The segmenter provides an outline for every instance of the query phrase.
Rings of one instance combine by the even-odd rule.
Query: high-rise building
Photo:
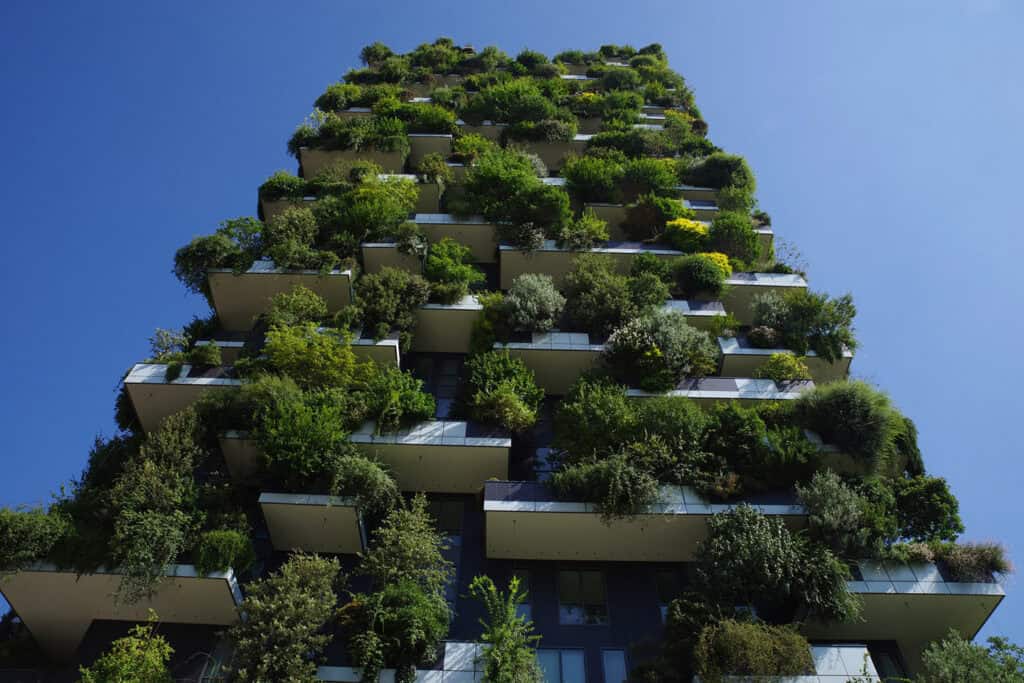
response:
[[[327,88],[289,142],[299,173],[275,172],[258,190],[258,218],[232,219],[177,251],[174,272],[212,308],[210,316],[153,337],[153,357],[130,368],[116,406],[120,435],[96,444],[83,477],[48,510],[4,511],[0,519],[0,588],[16,616],[3,621],[0,680],[68,680],[153,611],[170,646],[175,680],[222,680],[242,670],[246,680],[357,680],[378,668],[380,680],[479,681],[505,665],[505,681],[530,680],[533,660],[546,682],[714,680],[728,674],[785,675],[801,681],[874,680],[918,674],[925,648],[954,630],[971,639],[1002,600],[1006,561],[997,545],[956,543],[963,526],[946,481],[927,474],[911,423],[878,388],[848,379],[855,346],[853,300],[815,292],[795,250],[780,248],[747,162],[713,144],[692,92],[658,45],[510,56],[493,47],[477,50],[442,39],[400,56],[379,43],[362,50],[363,67]]]

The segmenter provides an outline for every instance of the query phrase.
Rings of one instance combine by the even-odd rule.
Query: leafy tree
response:
[[[319,331],[314,323],[306,323],[299,325],[273,328],[267,333],[264,351],[269,367],[293,379],[302,388],[315,388],[346,387],[350,382],[355,364],[355,358],[350,346],[350,337],[347,332],[333,330]]]
[[[254,218],[246,217],[224,221],[213,235],[198,237],[176,252],[175,257],[174,273],[189,291],[202,295],[211,302],[211,294],[207,280],[207,270],[214,268],[230,268],[238,272],[243,271],[251,266],[253,261],[260,255],[262,249],[261,240],[262,224]]]
[[[690,327],[682,314],[675,311],[658,310],[633,320],[615,330],[608,340],[604,353],[604,362],[613,376],[620,381],[650,391],[663,391],[671,389],[685,376],[703,376],[714,371],[717,363],[717,351],[706,332]]]
[[[483,675],[485,680],[494,683],[541,683],[543,676],[536,658],[535,647],[541,637],[532,634],[533,623],[518,613],[518,606],[526,600],[526,592],[521,588],[518,576],[511,578],[507,592],[499,591],[491,579],[485,575],[475,576],[470,585],[470,594],[484,605],[488,618],[479,620],[483,628],[481,639],[485,645],[483,660]]]
[[[964,526],[960,518],[958,501],[949,489],[947,482],[942,477],[918,476],[912,478],[895,480],[893,486],[895,495],[897,516],[901,537],[918,541],[955,540],[964,530]]]
[[[150,609],[146,625],[137,625],[131,629],[130,634],[113,642],[109,651],[100,656],[90,667],[80,667],[81,683],[173,683],[174,679],[167,667],[173,650],[164,638],[155,632],[158,621],[156,613]]]
[[[878,556],[882,548],[883,539],[877,532],[877,527],[869,523],[871,502],[852,487],[843,482],[833,471],[817,472],[806,486],[797,485],[797,493],[802,504],[807,508],[810,539],[826,546],[839,557],[853,559]]]
[[[323,629],[333,618],[337,600],[335,585],[339,579],[340,568],[337,559],[311,555],[295,554],[267,578],[252,582],[247,588],[247,594],[239,609],[247,616],[231,628],[230,635],[235,644],[233,667],[236,680],[245,682],[274,681],[316,682],[317,661],[331,638]]]
[[[519,432],[533,425],[536,420],[536,413],[544,396],[543,390],[536,385],[534,373],[528,369],[521,359],[511,357],[507,350],[495,350],[473,356],[466,363],[468,374],[466,391],[468,395],[467,406],[472,417],[483,422],[496,423],[512,431]]]
[[[583,376],[577,381],[559,404],[554,419],[554,447],[571,453],[575,459],[581,460],[594,455],[610,453],[630,440],[640,428],[640,422],[633,403],[627,397],[623,387],[609,381]]]
[[[327,319],[328,309],[326,301],[320,296],[311,290],[301,285],[295,285],[290,292],[281,292],[271,297],[269,310],[267,314],[267,322],[271,327],[278,326],[292,326],[311,322],[315,323]]]
[[[789,292],[783,296],[773,293],[757,296],[753,303],[754,325],[773,328],[779,334],[779,343],[798,354],[804,355],[811,349],[828,363],[839,360],[846,349],[856,349],[857,343],[852,326],[856,311],[850,294],[831,300],[827,295],[799,289]]]
[[[382,339],[393,330],[399,330],[402,348],[406,350],[411,346],[411,334],[416,325],[415,309],[428,301],[430,290],[430,284],[421,277],[399,269],[384,267],[379,273],[365,275],[356,283],[356,294],[364,328],[373,333],[376,339]]]
[[[604,521],[635,515],[657,501],[659,492],[659,481],[644,468],[635,464],[627,453],[617,453],[602,459],[570,464],[555,472],[551,480],[552,487],[560,497],[596,503]]]
[[[424,274],[431,283],[432,297],[441,303],[452,304],[461,300],[468,292],[470,286],[485,279],[483,273],[472,265],[472,250],[450,238],[445,238],[430,246],[424,265]]]
[[[586,332],[599,337],[605,336],[621,324],[635,316],[636,310],[626,277],[615,273],[608,259],[596,254],[582,254],[575,259],[573,270],[566,275],[562,291],[566,298],[565,312],[572,329]]]
[[[206,575],[216,571],[225,571],[230,568],[238,573],[246,571],[256,559],[251,539],[247,533],[233,529],[219,529],[205,532],[199,538],[195,552],[196,559],[195,564],[198,572],[202,575]]]
[[[423,390],[423,382],[411,374],[393,366],[379,366],[375,364],[367,364],[360,369],[361,376],[359,396],[364,404],[367,416],[376,422],[377,433],[393,432],[406,425],[433,417],[436,409],[434,397]]]
[[[761,256],[757,235],[754,230],[752,221],[748,215],[737,212],[721,211],[713,220],[707,235],[707,244],[709,250],[722,253],[748,264],[754,264]]]
[[[549,275],[528,273],[519,276],[514,280],[504,300],[504,309],[509,325],[516,330],[532,332],[546,332],[556,325],[565,304],[565,299],[556,289]]]
[[[1000,637],[989,637],[987,646],[971,643],[952,628],[944,639],[931,643],[922,655],[922,669],[916,680],[920,683],[1014,683],[1024,680],[1024,649]]]
[[[47,511],[40,508],[16,510],[0,507],[0,572],[15,571],[35,562],[46,558],[55,545],[70,531],[70,519],[57,509]]]
[[[569,249],[578,250],[593,249],[610,238],[607,223],[597,217],[593,210],[588,208],[579,217],[564,224],[557,238],[559,245]]]
[[[813,673],[815,669],[808,640],[798,633],[793,626],[775,626],[727,619],[705,627],[701,632],[695,650],[695,668],[700,680],[709,683],[717,683],[733,676],[769,677],[796,676]]]

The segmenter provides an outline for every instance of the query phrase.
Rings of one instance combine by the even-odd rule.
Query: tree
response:
[[[967,641],[956,631],[951,629],[944,640],[931,643],[922,655],[922,670],[916,680],[920,683],[1017,683],[1024,680],[1024,649],[1000,637],[989,637],[987,647]]]
[[[31,563],[45,558],[51,550],[70,530],[70,521],[67,516],[56,510],[47,511],[42,509],[14,510],[0,507],[0,572],[15,571]]]
[[[285,681],[314,683],[317,679],[317,660],[331,638],[322,631],[333,616],[337,600],[335,587],[340,571],[337,559],[297,554],[290,557],[278,571],[249,585],[246,597],[238,610],[247,616],[231,629],[230,635],[235,644],[234,672],[237,680],[244,682]]]
[[[543,674],[538,665],[534,648],[541,637],[532,634],[533,623],[518,613],[518,606],[526,600],[526,592],[520,588],[519,578],[514,576],[510,580],[507,592],[499,591],[489,576],[481,575],[474,578],[470,585],[470,594],[484,604],[488,618],[479,620],[483,628],[481,639],[485,645],[483,660],[483,678],[490,683],[540,683],[543,679]]]
[[[174,680],[166,667],[174,651],[163,637],[154,632],[159,621],[156,613],[150,609],[147,624],[134,626],[128,636],[118,639],[113,642],[109,651],[105,653],[90,666],[80,668],[81,683],[170,683]]]
[[[900,535],[904,538],[920,541],[944,540],[953,541],[965,530],[959,515],[959,503],[950,490],[945,479],[937,477],[919,476],[908,479],[897,479],[894,483],[894,490]]]
[[[349,336],[346,332],[334,331],[319,332],[314,323],[305,323],[301,325],[273,328],[266,335],[265,353],[270,367],[290,377],[302,388],[344,387],[349,384],[355,364],[355,357],[351,349]]]

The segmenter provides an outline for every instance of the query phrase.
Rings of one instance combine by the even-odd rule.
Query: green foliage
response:
[[[708,231],[707,242],[709,250],[723,253],[730,257],[749,264],[757,262],[761,255],[757,234],[754,230],[753,224],[749,216],[738,212],[720,211],[714,218]]]
[[[418,195],[416,184],[409,179],[389,177],[384,179],[371,175],[364,178],[351,189],[343,193],[321,198],[313,207],[320,233],[319,243],[322,247],[346,256],[357,254],[361,242],[384,240],[395,235],[399,226],[407,221],[409,215],[414,209]]]
[[[356,294],[364,328],[369,331],[378,339],[382,339],[395,329],[404,335],[402,347],[407,350],[411,344],[409,336],[416,324],[415,309],[429,300],[430,284],[420,276],[412,274],[400,269],[385,267],[378,273],[364,275],[356,284]]]
[[[47,558],[50,552],[70,531],[70,520],[56,509],[47,511],[40,508],[17,510],[6,508],[0,508],[0,572],[16,571],[33,563]]]
[[[551,486],[559,497],[596,503],[605,521],[637,514],[658,500],[659,486],[657,479],[645,470],[635,465],[627,453],[618,453],[599,460],[572,464],[555,472],[551,479]]]
[[[621,199],[620,186],[624,175],[621,160],[608,156],[598,156],[589,155],[580,157],[571,157],[565,161],[561,174],[566,180],[566,190],[579,203],[592,202],[597,203],[606,202],[615,203]]]
[[[452,158],[457,161],[464,163],[471,163],[484,154],[498,150],[498,145],[491,140],[479,134],[472,133],[460,136],[453,142],[452,149]]]
[[[380,366],[371,364],[361,369],[364,376],[360,397],[365,407],[367,416],[375,421],[377,433],[393,432],[404,426],[433,417],[436,405],[432,395],[423,391],[423,383],[411,374],[391,365]]]
[[[319,250],[313,247],[318,235],[318,226],[312,210],[306,207],[291,206],[265,223],[263,235],[266,254],[274,261],[275,266],[285,269],[313,269],[327,272],[337,264],[339,258],[335,254]]]
[[[476,96],[472,97],[461,113],[463,118],[468,122],[476,124],[485,120],[502,123],[525,121],[539,121],[552,118],[555,113],[555,106],[541,91],[537,84],[530,78],[520,78],[513,80],[495,84],[480,91]]]
[[[193,239],[189,244],[177,250],[175,257],[174,273],[189,291],[203,295],[210,302],[210,292],[207,280],[207,271],[216,268],[230,268],[237,272],[245,271],[259,255],[261,248],[260,237],[262,225],[257,219],[247,217],[224,221],[214,234]]]
[[[265,201],[272,201],[286,199],[301,199],[307,192],[307,181],[283,170],[279,170],[269,177],[259,188],[259,197]]]
[[[658,310],[628,322],[615,330],[609,338],[604,353],[604,362],[613,376],[621,382],[653,392],[670,390],[684,377],[699,377],[714,372],[717,364],[717,350],[707,334],[688,325],[684,315],[675,311]]]
[[[482,666],[484,680],[494,683],[542,683],[543,674],[539,667],[534,649],[541,637],[532,634],[534,624],[518,613],[518,606],[526,600],[528,594],[521,589],[518,577],[512,576],[507,592],[499,591],[489,576],[477,575],[470,584],[470,595],[483,604],[488,618],[479,620],[483,628],[480,639],[485,645]]]
[[[577,125],[575,119],[570,116],[568,120],[554,118],[537,121],[519,121],[508,126],[504,131],[504,136],[507,141],[543,141],[552,142],[572,140],[577,131]]]
[[[877,533],[877,527],[870,523],[872,501],[847,484],[831,471],[817,472],[806,486],[797,486],[797,494],[802,504],[807,508],[809,535],[813,541],[824,545],[839,557],[853,559],[878,556],[884,539]]]
[[[246,571],[255,560],[255,554],[249,534],[233,529],[220,529],[205,532],[200,535],[195,552],[195,562],[196,568],[200,575],[206,575],[218,571],[224,571],[230,568],[239,573]]]
[[[923,651],[921,671],[915,680],[921,683],[1015,683],[1024,680],[1024,649],[1000,637],[991,637],[987,640],[988,646],[972,643],[952,628],[944,639],[932,643]]]
[[[700,187],[720,188],[733,187],[746,189],[752,194],[756,188],[756,183],[754,175],[746,161],[742,157],[721,152],[716,152],[709,155],[697,164],[690,165],[684,162],[680,167],[679,171],[680,179],[683,183]]]
[[[635,407],[627,397],[624,387],[605,380],[595,379],[584,376],[577,381],[559,404],[554,421],[555,432],[553,446],[568,452],[574,460],[582,460],[593,456],[606,454],[629,441],[639,428],[639,419]]]
[[[893,483],[898,523],[901,537],[918,541],[953,541],[965,530],[960,518],[958,501],[951,492],[945,479],[937,477],[918,476],[907,479],[896,479]]]
[[[478,292],[477,299],[484,309],[473,323],[470,342],[470,356],[490,351],[497,341],[507,341],[511,331],[508,325],[504,302],[504,295],[500,292]]]
[[[563,292],[566,298],[565,313],[571,329],[586,332],[596,336],[606,336],[616,327],[633,317],[637,312],[630,294],[627,278],[615,273],[608,259],[596,254],[582,254],[575,259],[573,270],[566,275],[563,286]]]
[[[719,297],[724,290],[726,280],[730,273],[724,271],[717,262],[703,253],[685,255],[672,261],[671,266],[675,289],[678,294],[683,297]]]
[[[343,387],[349,384],[355,364],[355,358],[350,346],[350,336],[346,332],[334,330],[319,331],[314,323],[305,323],[301,325],[275,327],[268,331],[264,348],[267,366],[291,378],[302,388],[318,388]]]
[[[565,223],[558,236],[559,246],[575,250],[584,250],[593,248],[609,239],[609,234],[607,223],[596,216],[592,209],[586,209],[580,217]]]
[[[323,630],[333,617],[337,600],[334,587],[339,578],[339,565],[337,560],[310,555],[294,554],[275,573],[247,585],[246,596],[239,610],[247,616],[231,628],[230,635],[236,647],[232,666],[235,680],[248,682],[267,681],[288,681],[313,683],[318,680],[316,672],[320,656],[330,640],[330,635]]]
[[[371,67],[379,66],[384,60],[394,55],[390,48],[378,41],[363,47],[360,52],[360,59],[364,65]]]
[[[565,299],[556,289],[549,275],[527,273],[517,277],[513,282],[504,300],[504,311],[508,324],[515,330],[530,332],[545,332],[553,328],[557,323],[565,304]]]
[[[407,103],[399,105],[397,112],[398,118],[405,122],[409,133],[446,134],[451,134],[457,129],[455,114],[446,108],[430,103]]]
[[[468,293],[470,285],[484,281],[484,275],[472,265],[472,250],[450,238],[446,237],[430,246],[424,266],[424,274],[431,283],[432,298],[443,304],[455,304]]]
[[[299,126],[288,143],[289,152],[297,158],[300,147],[318,147],[331,150],[341,150],[397,152],[407,156],[409,149],[406,126],[400,119],[392,117],[340,117],[331,112],[317,112],[308,122]]]
[[[634,203],[629,205],[626,210],[626,217],[622,224],[622,228],[631,240],[656,240],[664,234],[667,222],[682,218],[693,218],[693,212],[682,205],[678,200],[649,193],[640,196]]]
[[[307,323],[315,323],[325,320],[328,315],[328,309],[326,301],[322,297],[311,290],[301,285],[295,285],[291,291],[277,293],[271,297],[266,320],[270,327],[284,327],[295,326]]]
[[[762,378],[771,379],[777,382],[782,382],[794,380],[807,380],[812,378],[805,362],[798,356],[787,353],[773,353],[764,364],[756,369],[752,375],[756,378]]]
[[[109,651],[103,654],[89,667],[80,667],[81,683],[173,683],[174,679],[168,669],[168,663],[174,651],[163,637],[155,633],[158,622],[157,614],[150,609],[146,625],[135,625],[128,636],[114,640]]]
[[[860,610],[860,603],[848,592],[846,582],[849,576],[848,568],[827,549],[810,544],[803,537],[790,533],[781,519],[766,517],[745,504],[730,512],[713,515],[708,524],[708,537],[698,546],[698,588],[721,604],[758,604],[802,606],[810,609],[819,617],[828,620],[848,621],[856,618]]]
[[[442,189],[453,182],[454,176],[452,169],[448,165],[444,157],[438,153],[431,153],[424,156],[416,168],[416,172],[424,181],[441,185]]]
[[[520,432],[533,425],[536,420],[536,414],[545,393],[536,385],[534,374],[520,359],[511,357],[506,350],[495,350],[473,356],[465,363],[468,373],[466,389],[468,410],[473,419],[488,423],[497,424],[513,432]]]
[[[801,289],[795,289],[782,296],[771,293],[756,296],[752,306],[755,325],[769,327],[777,332],[780,344],[800,355],[813,351],[825,361],[834,362],[840,359],[846,349],[855,349],[857,345],[852,323],[857,311],[849,294],[833,299],[822,293],[816,293]]]
[[[727,619],[705,627],[701,632],[695,650],[695,670],[701,681],[708,683],[718,683],[731,676],[753,676],[758,677],[795,676],[814,673],[815,669],[808,640],[798,633],[794,626],[775,626]]]
[[[677,183],[673,161],[666,159],[657,159],[646,157],[635,159],[628,159],[623,165],[622,187],[623,201],[630,202],[647,195],[664,197],[673,194]]]

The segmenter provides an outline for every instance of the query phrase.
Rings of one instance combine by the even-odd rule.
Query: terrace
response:
[[[627,274],[633,261],[639,254],[649,253],[662,258],[669,259],[681,256],[682,252],[666,248],[656,248],[633,242],[609,242],[604,246],[582,251],[560,247],[552,240],[545,240],[544,244],[535,251],[527,251],[517,247],[503,244],[499,246],[500,278],[500,289],[508,289],[515,278],[524,273],[538,273],[550,276],[556,286],[561,286],[565,276],[573,269],[575,258],[582,253],[592,253],[606,256],[612,260],[616,271],[622,274]]]
[[[726,289],[722,296],[722,302],[728,312],[734,315],[741,324],[748,325],[753,323],[752,303],[756,295],[773,291],[781,296],[793,289],[800,288],[807,289],[807,284],[803,277],[797,274],[769,273],[734,273],[725,281]]]
[[[722,401],[737,401],[742,405],[750,405],[759,401],[793,400],[814,387],[813,381],[799,381],[779,382],[769,379],[760,379],[717,377],[683,379],[674,390],[660,394],[656,394],[638,389],[630,389],[626,392],[630,397],[641,398],[663,395],[686,397],[703,406],[709,406]]]
[[[768,360],[774,354],[787,354],[794,355],[792,351],[780,348],[760,348],[752,346],[746,336],[740,336],[725,338],[721,337],[717,339],[721,355],[721,366],[720,375],[728,377],[752,377]],[[801,357],[810,372],[812,381],[819,384],[844,379],[848,376],[853,354],[848,350],[844,350],[842,358],[830,363],[818,356],[813,350],[809,350],[805,356]]]
[[[233,377],[229,369],[224,367],[200,368],[185,364],[177,378],[171,381],[166,378],[168,365],[162,364],[147,364],[141,363],[133,366],[124,380],[124,384],[142,428],[147,432],[155,431],[164,419],[191,405],[204,393],[211,390],[224,390],[241,386],[241,380]]]
[[[268,528],[273,548],[278,551],[302,550],[308,552],[336,554],[352,554],[362,551],[366,546],[366,535],[361,514],[354,499],[337,496],[264,492],[260,494],[258,501]]]

